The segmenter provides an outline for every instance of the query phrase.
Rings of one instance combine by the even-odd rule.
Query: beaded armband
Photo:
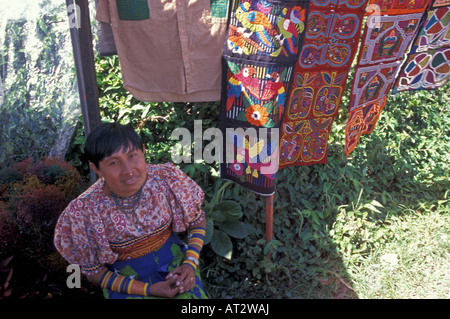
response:
[[[105,288],[115,292],[127,294],[132,294],[132,288],[136,281],[136,280],[117,274],[111,271],[106,271],[100,280],[99,284],[101,288]],[[150,283],[145,283],[142,290],[139,294],[145,296],[150,296]]]
[[[196,228],[190,230],[188,242],[188,250],[186,251],[185,258],[182,264],[187,264],[191,266],[195,271],[198,265],[198,261],[201,249],[202,249],[205,237],[206,232],[205,228],[200,227]]]

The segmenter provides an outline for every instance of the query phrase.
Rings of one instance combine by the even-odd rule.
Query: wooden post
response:
[[[101,123],[101,121],[98,98],[99,98],[95,67],[89,9],[89,5],[88,0],[66,0],[67,9],[71,8],[75,10],[77,23],[70,23],[70,31],[74,55],[75,66],[76,70],[81,107],[85,132],[86,137],[92,129]],[[96,178],[95,174],[91,169],[91,181],[95,182]],[[68,12],[69,18],[73,15],[73,12]]]
[[[268,242],[272,240],[273,238],[273,196],[275,195],[271,195],[266,197],[266,241]]]
[[[99,106],[99,95],[95,67],[95,63],[93,47],[93,38],[91,28],[89,9],[89,0],[75,0],[80,9],[80,17],[81,26],[78,32],[82,74],[82,80],[84,83],[85,96],[83,98],[85,101],[86,106],[85,110],[87,117],[87,123],[84,125],[88,133],[94,128],[101,123],[101,120]]]

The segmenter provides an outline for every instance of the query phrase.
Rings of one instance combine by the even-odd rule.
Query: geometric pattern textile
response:
[[[346,130],[347,134],[345,135],[346,151],[349,153],[355,148],[361,138],[362,134],[370,134],[372,131],[380,115],[381,111],[384,108],[387,97],[383,97],[383,98],[375,100],[374,102],[370,102],[360,107],[355,111],[351,112],[346,124]]]
[[[351,112],[363,106],[368,103],[378,100],[386,96],[390,91],[396,78],[395,77],[401,65],[401,61],[397,61],[366,66],[359,66],[355,67],[354,79],[349,105],[349,111]]]
[[[370,32],[366,32],[363,40],[364,44],[361,48],[359,63],[361,65],[383,62],[388,62],[400,59],[405,55],[407,49],[416,33],[423,14],[420,13],[397,16],[381,16],[376,26]]]
[[[378,13],[382,15],[397,15],[415,13],[423,13],[429,4],[429,0],[370,0],[369,5]],[[374,6],[377,6],[375,10]]]
[[[370,134],[374,127],[386,102],[386,96],[390,91],[395,81],[395,77],[401,64],[399,60],[391,63],[373,65],[360,67],[356,67],[355,70],[353,86],[349,104],[349,117],[347,120],[345,132],[345,151],[347,156],[352,152],[357,145],[360,139],[362,134]]]
[[[450,77],[450,1],[436,0],[426,14],[426,19],[415,40],[406,61],[403,66],[396,83],[393,92],[394,94],[401,91],[425,89],[435,89],[444,85]]]
[[[375,12],[368,17],[362,40],[361,47],[356,66],[351,91],[349,105],[349,113],[345,130],[345,152],[347,157],[354,150],[358,143],[362,134],[369,134],[373,129],[386,102],[387,97],[394,85],[401,68],[402,62],[417,34],[422,22],[423,13],[429,4],[429,0],[405,0],[383,1],[372,0],[369,5],[375,5]]]
[[[337,0],[311,0],[304,43],[297,62],[291,90],[280,133],[280,168],[291,166],[319,164],[327,162],[328,139],[333,122],[338,112],[347,81],[349,72],[360,42],[362,22],[365,14],[367,0],[355,0],[351,1]]]

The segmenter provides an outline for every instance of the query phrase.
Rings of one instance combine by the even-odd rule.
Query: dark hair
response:
[[[102,123],[93,129],[88,136],[85,145],[85,153],[88,160],[98,168],[99,168],[99,162],[105,158],[110,156],[118,151],[122,150],[126,152],[130,149],[137,149],[144,150],[142,141],[138,135],[130,125],[123,125],[116,123]]]

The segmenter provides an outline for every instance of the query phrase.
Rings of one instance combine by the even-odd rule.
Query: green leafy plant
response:
[[[230,200],[223,200],[223,194],[226,188],[230,186],[231,181],[228,181],[219,187],[217,191],[209,202],[205,200],[205,209],[207,221],[205,245],[210,244],[213,251],[220,256],[230,259],[232,258],[233,244],[230,237],[242,239],[248,235],[245,224],[239,220],[243,217],[242,207],[238,202]]]

